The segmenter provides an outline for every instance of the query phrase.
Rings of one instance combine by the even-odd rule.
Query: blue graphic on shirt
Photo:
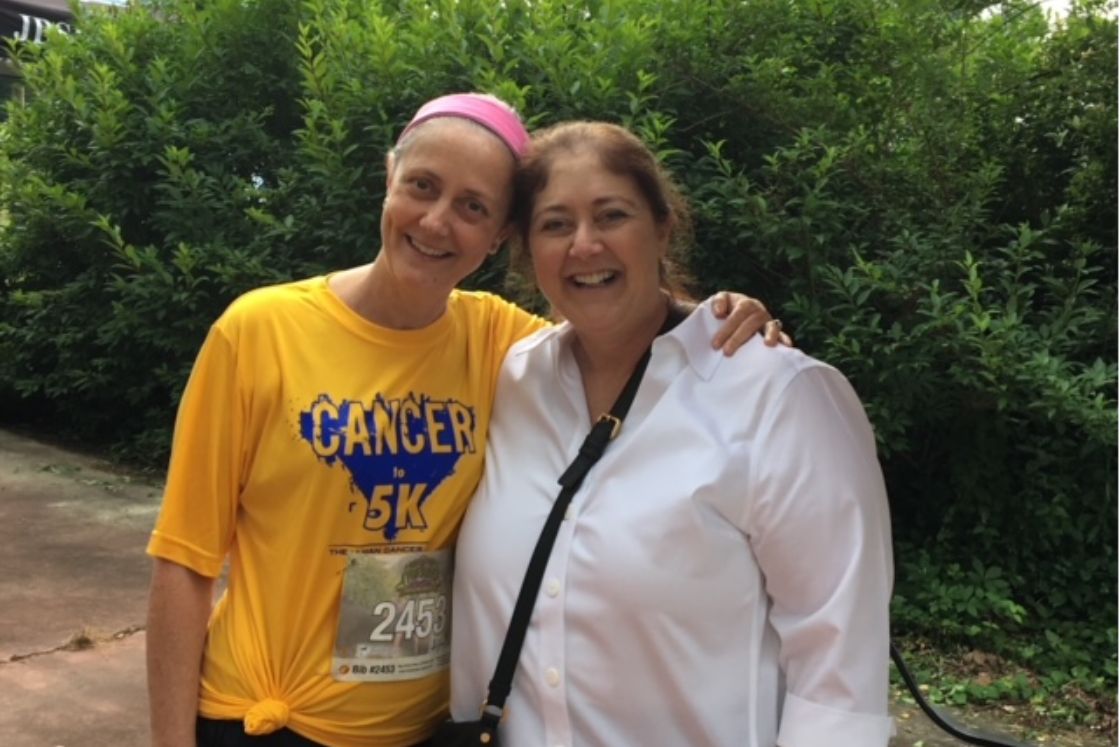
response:
[[[336,404],[328,394],[321,394],[300,416],[300,434],[328,466],[340,462],[350,474],[353,486],[367,499],[364,529],[382,533],[387,540],[394,541],[401,529],[423,529],[428,525],[424,515],[424,505],[428,498],[453,471],[463,454],[475,452],[475,414],[473,409],[454,400],[436,400],[410,393],[406,399],[389,400],[379,395],[368,405],[350,399]]]

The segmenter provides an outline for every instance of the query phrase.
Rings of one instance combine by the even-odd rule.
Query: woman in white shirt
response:
[[[839,371],[792,348],[768,349],[756,338],[731,359],[710,348],[715,323],[708,313],[694,313],[659,337],[674,304],[664,270],[672,247],[688,234],[688,208],[650,152],[632,134],[614,125],[582,122],[559,125],[537,135],[520,171],[525,204],[517,226],[541,291],[566,321],[513,345],[500,373],[485,472],[459,536],[453,606],[452,713],[461,720],[478,716],[530,555],[559,488],[557,483],[598,414],[607,412],[645,350],[652,344],[652,357],[624,427],[576,492],[551,552],[499,734],[510,746],[884,747],[893,728],[888,713],[888,606],[893,577],[888,506],[870,425],[855,393]]]

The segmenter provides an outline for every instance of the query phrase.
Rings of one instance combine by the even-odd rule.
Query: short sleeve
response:
[[[179,406],[162,506],[147,548],[150,555],[175,562],[210,578],[219,574],[233,535],[240,485],[240,467],[243,462],[244,409],[238,386],[237,363],[234,346],[218,325],[213,325],[197,357]]]

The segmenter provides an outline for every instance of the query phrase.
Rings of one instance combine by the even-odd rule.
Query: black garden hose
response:
[[[964,742],[982,747],[1035,747],[1032,745],[1007,739],[999,739],[963,728],[950,720],[937,711],[928,701],[921,692],[912,674],[908,668],[895,644],[891,641],[890,648],[890,655],[905,683],[908,689],[923,712],[940,728],[954,737]]]

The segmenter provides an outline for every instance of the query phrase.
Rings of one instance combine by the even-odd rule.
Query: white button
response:
[[[574,510],[570,504],[565,511],[564,519],[567,520],[571,519],[574,515]]]
[[[561,587],[559,580],[555,579],[550,579],[547,583],[545,588],[546,594],[550,597],[555,597],[559,594]]]
[[[548,685],[555,687],[560,683],[560,672],[555,668],[548,668],[545,673],[545,678]]]

